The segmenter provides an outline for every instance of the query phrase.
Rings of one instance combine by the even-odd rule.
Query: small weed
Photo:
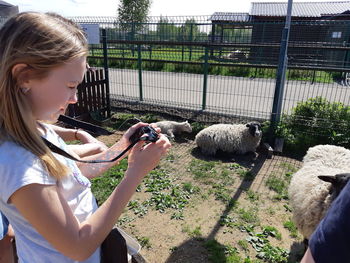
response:
[[[192,183],[188,182],[189,183],[183,183],[182,185],[182,189],[187,192],[191,194],[195,194],[200,192],[200,188],[197,186],[193,186]]]
[[[281,240],[282,238],[281,233],[277,230],[278,229],[272,226],[266,226],[264,227],[263,228],[263,233],[267,235],[267,236],[271,236],[276,238],[277,240]]]
[[[243,178],[243,180],[248,181],[252,181],[255,177],[255,176],[252,172],[245,169],[240,169],[237,171],[241,178]]]
[[[248,241],[244,240],[240,240],[239,239],[238,244],[242,249],[243,250],[247,252],[249,249],[248,245],[249,247],[249,245]]]
[[[271,215],[275,215],[276,213],[273,207],[268,207],[267,212]]]
[[[168,154],[165,159],[166,161],[173,162],[175,161],[175,155],[173,154]]]
[[[250,234],[248,238],[247,236],[247,241],[252,245],[254,249],[258,252],[257,257],[264,260],[264,262],[275,263],[287,263],[288,261],[289,251],[283,249],[278,247],[273,247],[270,243],[267,236],[271,236],[273,232],[272,229],[274,228],[269,227],[268,229],[264,228],[262,233],[256,233],[250,232]]]
[[[294,238],[296,238],[298,236],[298,232],[296,227],[294,223],[290,220],[289,220],[285,222],[284,221],[283,226],[290,231],[290,236]]]
[[[138,217],[142,217],[147,214],[148,210],[148,202],[144,202],[140,204],[137,200],[131,200],[128,205],[128,207],[135,213],[133,214],[140,216]]]
[[[256,209],[251,208],[246,210],[247,209],[241,208],[238,211],[238,212],[240,219],[247,223],[259,223],[259,220]]]
[[[224,203],[228,202],[231,198],[230,194],[231,192],[226,188],[224,184],[214,184],[213,186],[213,190],[216,200],[219,200],[224,202]]]
[[[118,184],[119,184],[122,179],[127,168],[127,159],[125,158],[116,166],[114,166],[104,173],[103,174],[102,176],[94,178],[90,181],[92,182],[91,188],[94,195],[98,203],[98,204],[102,204],[110,195]]]
[[[183,220],[184,218],[183,212],[181,209],[181,211],[173,213],[171,217],[171,219],[179,220]]]
[[[208,161],[199,160],[193,159],[190,164],[189,167],[189,171],[194,175],[196,179],[205,178],[216,176],[216,171],[214,170],[215,166],[215,162],[213,161],[208,162]]]
[[[195,229],[191,230],[190,226],[186,225],[184,227],[183,225],[182,232],[187,233],[190,237],[197,238],[201,238],[202,234],[201,231],[201,227],[199,226],[195,227]]]
[[[275,247],[268,243],[264,245],[261,250],[260,253],[257,254],[257,257],[262,259],[267,262],[272,263],[287,263],[288,261],[289,253],[290,252],[279,247]]]
[[[220,225],[222,226],[226,226],[232,228],[236,225],[237,220],[234,218],[228,215],[224,216],[221,216],[220,219]]]
[[[226,246],[221,244],[215,240],[209,240],[204,243],[204,247],[206,248],[209,253],[209,260],[214,263],[239,263],[243,262],[241,257],[238,254],[238,253],[237,249],[229,245]]]
[[[270,189],[274,191],[278,194],[277,199],[288,199],[287,190],[287,183],[282,179],[281,179],[274,175],[271,175],[266,182],[266,184],[269,188]]]
[[[149,249],[152,247],[150,240],[150,238],[148,237],[140,237],[142,238],[137,238],[141,246],[146,248]]]
[[[287,172],[292,173],[296,172],[297,170],[297,168],[293,165],[289,163],[284,162],[280,164],[281,167],[287,170]]]
[[[247,197],[251,202],[255,202],[259,200],[259,195],[258,193],[253,191],[249,189],[249,190],[246,191]]]

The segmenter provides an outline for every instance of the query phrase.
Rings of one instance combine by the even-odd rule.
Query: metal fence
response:
[[[276,82],[276,75],[281,31],[285,22],[256,22],[247,20],[244,15],[235,17],[235,21],[210,21],[210,17],[170,17],[150,18],[146,24],[127,24],[118,22],[116,18],[72,18],[78,23],[98,23],[107,41],[106,51],[108,59],[111,100],[145,104],[150,107],[157,106],[173,107],[196,111],[221,113],[251,119],[270,119]],[[288,56],[289,61],[284,95],[282,104],[283,112],[288,114],[297,103],[320,95],[332,102],[336,101],[349,105],[350,90],[348,86],[350,26],[348,21],[322,21],[300,22],[294,21],[291,25],[291,29]],[[91,65],[102,66],[103,49],[102,45],[91,45],[89,60]]]

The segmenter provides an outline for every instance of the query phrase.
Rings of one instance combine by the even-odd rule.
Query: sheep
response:
[[[204,155],[215,155],[218,150],[230,153],[244,154],[248,152],[255,152],[260,142],[262,135],[261,127],[260,123],[256,122],[251,122],[246,124],[218,124],[212,125],[202,130],[196,135],[195,140],[196,144]]]
[[[229,53],[224,55],[223,57],[227,59],[238,60],[243,60],[247,59],[247,56],[243,51],[239,50],[235,50]]]
[[[168,135],[169,137],[173,139],[175,138],[175,134],[178,134],[182,132],[186,132],[190,133],[192,132],[192,128],[188,121],[183,122],[169,121],[161,121],[155,123],[157,127],[158,127],[161,129],[161,133]]]
[[[290,203],[292,210],[292,219],[299,231],[303,236],[306,242],[316,228],[319,223],[326,213],[332,202],[338,195],[341,190],[346,184],[350,177],[350,170],[349,166],[350,160],[350,151],[342,147],[331,145],[318,145],[309,149],[303,159],[303,165],[297,172],[293,174],[288,191]]]

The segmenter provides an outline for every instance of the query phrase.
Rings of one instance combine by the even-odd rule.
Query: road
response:
[[[205,99],[205,109],[209,111],[219,112],[255,118],[269,118],[272,109],[275,84],[275,79],[251,78],[209,75],[207,81],[207,87],[206,98],[203,98],[203,81],[204,76],[200,74],[194,74],[150,71],[142,71],[142,95],[145,102],[200,110],[202,107],[203,99]],[[283,103],[282,108],[284,113],[290,113],[291,108],[295,106],[299,101],[303,101],[313,97],[320,96],[332,101],[342,102],[346,105],[350,105],[350,88],[337,83],[314,83],[303,81],[288,81],[285,87]],[[140,96],[138,71],[126,69],[109,69],[110,87],[110,92],[114,97],[121,98],[127,97],[133,100],[138,100]]]

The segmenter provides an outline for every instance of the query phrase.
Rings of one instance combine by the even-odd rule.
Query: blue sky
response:
[[[150,16],[174,16],[205,15],[210,15],[215,12],[249,12],[251,2],[286,2],[288,1],[274,0],[221,0],[157,0],[153,0],[150,10]],[[19,6],[19,11],[53,11],[65,16],[115,16],[119,2],[118,0],[6,0],[4,1]],[[308,2],[335,2],[340,0],[330,0],[326,1],[322,0],[304,0]],[[300,2],[300,0],[295,0],[292,2]]]

